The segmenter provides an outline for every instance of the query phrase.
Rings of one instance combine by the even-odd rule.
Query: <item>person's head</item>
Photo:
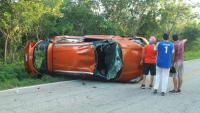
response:
[[[172,34],[172,39],[175,41],[177,41],[179,38],[178,34],[174,34],[173,36]]]
[[[149,39],[149,43],[152,44],[156,41],[156,38],[153,36],[152,35]]]
[[[166,33],[163,34],[163,39],[166,40],[170,39],[169,38],[169,35]]]

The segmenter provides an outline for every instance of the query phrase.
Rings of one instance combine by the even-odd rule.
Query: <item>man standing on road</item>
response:
[[[182,79],[184,68],[183,61],[184,63],[184,58],[183,54],[184,50],[184,45],[187,40],[188,39],[180,40],[179,41],[179,37],[178,34],[174,34],[172,37],[172,38],[174,41],[175,52],[174,57],[173,66],[175,67],[176,71],[176,73],[171,73],[169,74],[173,77],[174,89],[170,91],[169,92],[177,94],[180,94],[181,92],[181,88],[183,79]]]
[[[166,33],[164,33],[163,36],[163,41],[157,43],[154,49],[156,51],[157,51],[156,68],[156,76],[155,80],[154,93],[157,93],[158,87],[159,89],[160,78],[162,75],[162,86],[161,84],[162,88],[161,91],[162,96],[165,96],[167,88],[168,83],[169,71],[171,66],[173,53],[174,53],[174,44],[168,41],[169,37],[170,36]]]
[[[154,43],[156,40],[157,39],[153,36],[151,36],[149,40],[149,44],[145,46],[144,47],[143,51],[142,52],[142,58],[140,64],[141,65],[143,65],[143,60],[144,62],[143,77],[143,83],[141,87],[143,89],[145,89],[145,83],[146,77],[149,73],[149,70],[151,75],[151,76],[149,88],[151,89],[153,87],[152,83],[153,84],[154,77],[156,73],[156,64],[155,66],[156,60],[156,52],[154,51],[154,47],[155,47]]]

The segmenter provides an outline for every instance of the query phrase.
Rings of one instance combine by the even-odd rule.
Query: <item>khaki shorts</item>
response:
[[[174,64],[175,70],[176,68],[176,73],[170,73],[170,77],[176,78],[179,77],[177,78],[182,78],[184,70],[184,67],[183,62],[175,62]]]

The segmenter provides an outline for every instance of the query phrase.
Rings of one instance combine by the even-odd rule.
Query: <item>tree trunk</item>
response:
[[[8,38],[7,36],[5,40],[4,53],[4,62],[6,62],[7,54],[7,48]]]

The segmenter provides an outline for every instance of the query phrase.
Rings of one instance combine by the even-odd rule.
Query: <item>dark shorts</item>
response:
[[[150,70],[150,74],[154,76],[155,74],[156,76],[156,64],[154,64],[144,63],[144,67],[143,72],[144,75],[148,75],[149,73]]]

